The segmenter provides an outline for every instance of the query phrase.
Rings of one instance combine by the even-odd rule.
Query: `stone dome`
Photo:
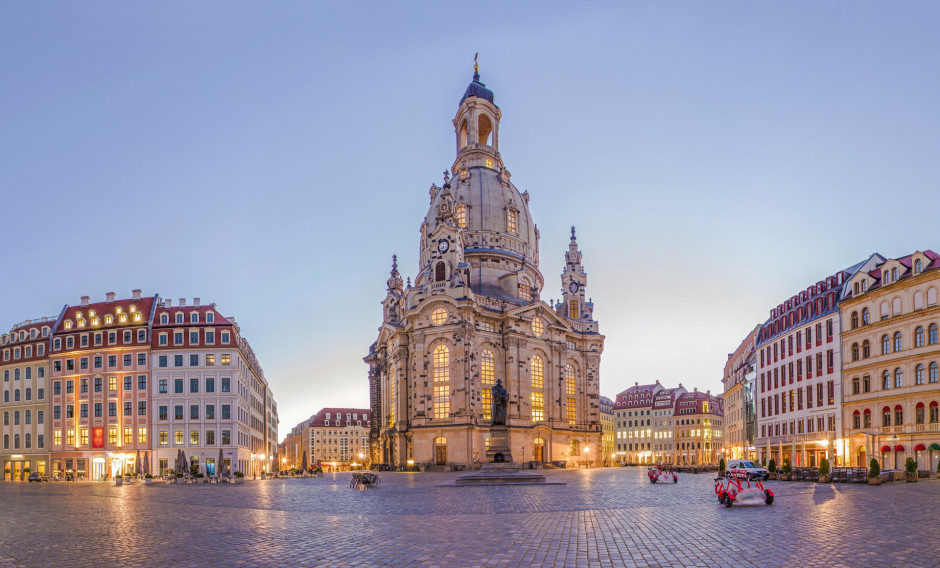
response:
[[[458,174],[451,182],[450,193],[455,207],[466,206],[466,222],[464,228],[467,254],[471,254],[479,248],[484,253],[486,249],[503,251],[537,265],[538,248],[536,230],[526,200],[511,182],[502,183],[496,170],[480,166],[470,166],[468,180],[461,181]],[[444,192],[440,189],[432,200],[425,220],[430,235],[438,226],[437,214]],[[517,213],[517,225],[515,233],[509,231],[507,212],[513,208]],[[498,244],[492,237],[507,236],[510,241]],[[521,248],[508,245],[512,241],[519,241]],[[488,237],[484,243],[483,236]]]

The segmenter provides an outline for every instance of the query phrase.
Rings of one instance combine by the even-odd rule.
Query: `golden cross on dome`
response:
[[[475,72],[478,72],[479,68],[477,61],[478,56],[478,52],[476,52],[474,58],[474,68]]]

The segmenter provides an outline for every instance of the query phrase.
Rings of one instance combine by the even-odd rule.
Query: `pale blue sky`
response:
[[[7,2],[0,6],[0,218],[0,321],[5,329],[24,319],[57,314],[62,305],[138,288],[173,299],[197,296],[236,318],[262,361],[280,408],[281,434],[323,406],[367,406],[367,367],[360,361],[375,338],[391,255],[398,252],[403,275],[415,276],[419,225],[428,207],[428,188],[455,157],[452,117],[471,75],[473,53],[480,51],[481,74],[503,112],[499,148],[518,188],[530,192],[532,213],[541,230],[541,268],[548,283],[542,297],[557,298],[570,224],[576,224],[597,317],[607,340],[601,371],[601,392],[611,397],[636,381],[655,381],[719,391],[723,363],[745,334],[782,299],[876,251],[891,257],[940,246],[937,228],[940,76],[938,69],[940,5],[928,2],[674,2],[666,3],[476,2],[372,3],[364,2]]]

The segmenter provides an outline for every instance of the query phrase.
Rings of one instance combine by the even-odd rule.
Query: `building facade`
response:
[[[610,465],[616,450],[615,439],[615,435],[616,431],[615,426],[614,409],[614,401],[601,395],[600,400],[600,414],[602,434],[602,463],[605,467]]]
[[[842,346],[845,355],[843,376],[845,440],[843,449],[851,465],[866,466],[871,458],[876,457],[884,469],[902,469],[906,457],[917,459],[919,469],[937,470],[940,453],[940,381],[937,376],[940,357],[938,291],[940,287],[940,256],[929,250],[894,259],[874,255],[866,267],[853,276],[844,290],[841,306]]]
[[[842,406],[841,355],[839,301],[846,281],[866,263],[861,263],[836,273],[799,292],[771,310],[769,319],[761,326],[756,340],[759,408],[758,413],[757,452],[761,460],[774,459],[778,467],[787,458],[793,467],[817,466],[825,456],[833,465],[841,465],[841,457],[837,459],[838,441],[842,431]]]
[[[657,381],[653,384],[642,385],[638,383],[617,395],[615,406],[616,444],[616,453],[618,461],[628,464],[678,463],[680,457],[677,452],[674,414],[677,398],[688,391],[681,384],[674,388],[666,388]]]
[[[0,457],[11,471],[4,479],[24,479],[27,468],[45,475],[75,474],[79,479],[100,480],[141,469],[156,474],[175,461],[177,449],[184,449],[202,473],[214,473],[220,449],[239,471],[269,470],[276,450],[277,409],[257,360],[232,319],[220,316],[213,305],[172,310],[170,300],[143,296],[135,289],[130,299],[118,299],[110,292],[104,302],[92,303],[86,295],[77,306],[65,306],[58,317],[20,324],[0,340],[0,348],[11,357],[1,361],[0,372],[9,370],[10,382],[4,382],[4,412],[9,414],[9,426],[4,426],[10,445]]]
[[[652,443],[653,459],[655,463],[665,463],[674,464],[678,462],[678,457],[676,444],[674,412],[677,398],[688,391],[680,383],[678,387],[660,389],[654,394],[651,412],[652,418]]]
[[[724,457],[728,459],[752,459],[756,457],[754,442],[754,410],[752,386],[756,375],[755,360],[755,342],[760,326],[756,326],[745,338],[733,353],[729,354],[724,370],[723,380],[724,392],[722,396],[724,416]]]
[[[301,439],[308,456],[308,464],[312,467],[319,465],[325,469],[346,469],[367,466],[369,454],[370,411],[366,409],[348,408],[324,408],[314,415],[300,435]]]
[[[49,394],[48,386],[49,372],[47,346],[56,318],[45,317],[34,321],[29,320],[14,326],[10,332],[0,336],[0,373],[3,377],[3,397],[0,407],[3,417],[2,428],[3,442],[0,459],[4,469],[4,480],[25,480],[31,472],[47,475],[49,466]]]
[[[203,305],[197,297],[190,305],[182,298],[176,306],[167,298],[158,303],[154,316],[152,346],[154,362],[152,392],[155,471],[162,474],[175,467],[177,453],[181,448],[191,466],[208,475],[238,471],[253,476],[275,470],[277,427],[276,409],[263,371],[253,351],[233,319],[224,317],[213,304]]]
[[[394,259],[383,307],[383,323],[368,355],[372,426],[370,435],[372,463],[398,469],[412,463],[443,467],[455,465],[478,468],[485,460],[492,406],[490,390],[499,380],[509,393],[507,422],[513,461],[599,462],[601,458],[601,427],[599,411],[599,366],[604,340],[593,317],[593,304],[586,295],[586,277],[573,227],[561,279],[562,295],[557,303],[540,299],[545,282],[539,267],[539,232],[529,211],[529,194],[514,187],[499,151],[500,109],[476,72],[459,104],[454,121],[457,155],[441,186],[430,186],[430,207],[420,228],[418,272],[413,284],[403,282]]]
[[[680,465],[717,465],[723,453],[723,414],[721,398],[711,395],[709,391],[703,393],[696,390],[677,395],[673,413],[676,454],[676,463]]]

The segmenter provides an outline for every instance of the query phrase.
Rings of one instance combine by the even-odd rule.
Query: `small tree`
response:
[[[783,461],[782,469],[782,473],[785,475],[789,475],[791,471],[791,464],[789,458],[784,458]]]
[[[917,475],[917,470],[918,464],[916,460],[912,457],[907,457],[905,461],[905,472],[909,475]]]
[[[768,471],[768,472],[773,474],[777,472],[776,464],[775,460],[771,458],[767,467]]]
[[[723,474],[726,470],[726,463],[724,459],[725,458],[721,458],[719,464],[719,472]]]
[[[869,478],[880,477],[880,466],[876,458],[872,458],[870,462],[869,469]]]
[[[764,455],[761,459],[761,465],[764,467],[766,467],[767,463],[767,457],[765,456]]]
[[[830,472],[830,465],[827,458],[822,458],[819,467],[819,476],[828,476]]]

